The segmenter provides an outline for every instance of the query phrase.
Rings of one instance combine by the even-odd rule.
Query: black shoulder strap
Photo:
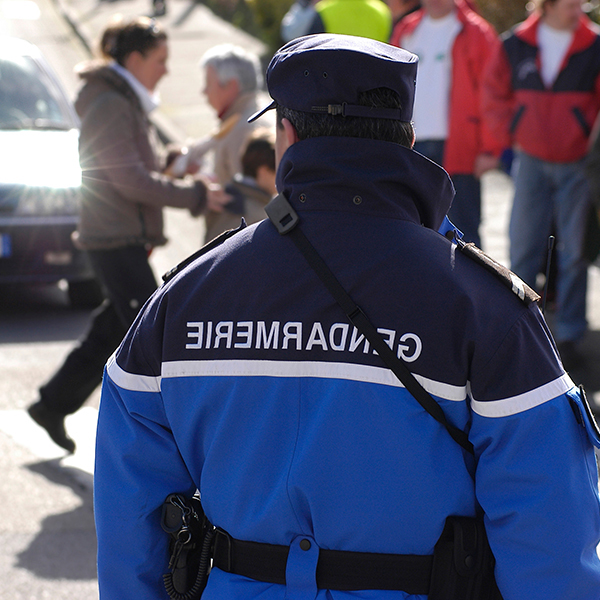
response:
[[[469,441],[466,433],[448,422],[441,407],[416,379],[403,363],[394,353],[360,307],[356,304],[337,279],[311,243],[298,226],[299,219],[297,214],[284,196],[279,193],[265,208],[267,215],[280,234],[289,236],[304,256],[308,263],[318,276],[353,324],[368,340],[387,366],[403,384],[408,391],[434,419],[444,426],[455,441],[473,455],[473,446]]]
[[[228,239],[241,231],[247,227],[247,225],[244,218],[242,216],[239,228],[231,229],[225,231],[207,243],[194,253],[185,259],[176,266],[171,269],[162,276],[163,282],[167,282],[195,260],[223,243]]]

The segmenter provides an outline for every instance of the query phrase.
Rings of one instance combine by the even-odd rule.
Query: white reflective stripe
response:
[[[107,363],[107,372],[112,381],[121,388],[132,391],[149,392],[161,392],[161,377],[157,377],[138,375],[129,373],[120,368],[116,361],[116,357],[114,353]]]
[[[232,360],[217,360],[215,361],[177,361],[162,363],[162,378],[214,376],[236,377],[253,376],[276,377],[308,377],[349,380],[398,387],[404,387],[389,369],[356,364],[300,361],[254,361]],[[443,399],[453,401],[463,401],[466,397],[466,386],[455,386],[435,381],[416,375],[417,380],[429,393]]]
[[[484,402],[473,400],[471,406],[473,411],[481,416],[494,418],[514,415],[523,412],[541,405],[567,392],[574,387],[574,383],[566,373],[563,376],[531,391],[512,397],[500,400]]]
[[[521,300],[524,300],[525,296],[524,284],[522,280],[511,271],[510,276],[512,284],[512,289],[514,293],[518,295]]]

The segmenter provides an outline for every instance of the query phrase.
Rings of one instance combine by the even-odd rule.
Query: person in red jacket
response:
[[[589,186],[585,176],[585,157],[588,150],[590,134],[600,108],[600,37],[591,21],[582,13],[582,0],[537,0],[537,9],[523,22],[506,35],[491,60],[485,76],[482,97],[486,122],[504,147],[514,146],[516,159],[513,168],[515,190],[509,231],[511,269],[530,285],[535,286],[538,273],[543,269],[550,234],[555,233],[558,241],[557,249],[556,315],[553,330],[565,367],[569,370],[583,366],[584,358],[578,346],[587,329],[586,314],[587,264],[583,250],[584,231],[589,210]]]
[[[464,0],[422,0],[422,9],[404,18],[393,31],[390,43],[416,53],[420,60],[417,84],[414,120],[417,138],[415,149],[446,169],[451,176],[456,189],[456,196],[449,214],[450,219],[464,234],[465,240],[480,245],[479,227],[481,218],[481,193],[480,176],[498,165],[497,157],[503,149],[483,124],[480,106],[480,90],[485,65],[492,52],[500,43],[493,27],[466,4]]]

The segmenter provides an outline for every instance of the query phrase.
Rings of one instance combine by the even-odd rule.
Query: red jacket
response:
[[[480,97],[483,72],[488,59],[500,43],[495,31],[491,25],[466,5],[463,0],[458,0],[456,4],[457,17],[463,26],[455,40],[452,51],[453,70],[452,74],[449,107],[449,130],[446,142],[443,166],[451,174],[473,174],[475,159],[480,153],[487,153],[498,156],[503,148],[484,123],[482,118]],[[393,45],[401,46],[404,39],[413,33],[425,14],[422,9],[404,18],[394,30],[390,41]]]
[[[495,52],[486,69],[482,99],[482,105],[487,125],[505,148],[515,145],[530,155],[549,162],[564,163],[577,161],[586,154],[590,132],[600,108],[600,38],[587,17],[582,17],[553,88],[546,88],[541,79],[539,49],[537,45],[537,32],[541,17],[535,14],[514,28]]]

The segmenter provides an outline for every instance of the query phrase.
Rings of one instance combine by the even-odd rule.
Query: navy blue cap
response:
[[[248,119],[250,123],[278,105],[301,112],[392,119],[409,122],[412,118],[418,59],[416,55],[397,47],[367,38],[335,34],[316,34],[292,40],[277,51],[267,68],[266,79],[268,90],[274,101]],[[377,88],[388,88],[399,94],[402,109],[358,106],[358,94]]]

